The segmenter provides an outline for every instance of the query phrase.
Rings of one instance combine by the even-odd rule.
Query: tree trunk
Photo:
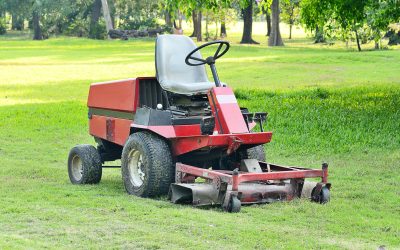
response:
[[[379,50],[380,48],[380,43],[377,41],[375,41],[375,50]]]
[[[116,28],[115,21],[115,13],[116,15],[115,1],[112,0],[107,2],[109,2],[108,6],[109,4],[109,9],[111,20],[112,26],[114,28],[111,29],[114,29],[115,26]]]
[[[324,33],[323,28],[321,30],[318,25],[317,27],[316,25],[315,36],[315,42],[313,43],[324,43],[325,41]]]
[[[227,37],[226,26],[225,21],[224,19],[221,23],[221,28],[220,26],[221,31],[220,33],[220,37],[223,38]]]
[[[218,28],[219,29],[218,21],[215,22],[216,27],[215,25],[216,30],[215,33],[214,40],[217,40],[218,38],[219,32]]]
[[[191,36],[189,37],[196,37],[197,39],[197,41],[202,41],[202,15],[201,11],[193,11],[192,15],[193,25],[193,32]]]
[[[101,9],[102,5],[101,0],[94,0],[93,4],[92,4],[90,20],[89,33],[89,37],[93,39],[99,38],[97,36],[98,31],[97,30],[97,26],[99,19],[101,15]]]
[[[248,6],[244,9],[242,9],[243,19],[244,27],[243,25],[243,30],[242,39],[240,43],[243,44],[259,44],[259,43],[253,40],[252,37],[252,28],[253,18],[252,20],[253,12],[253,2],[254,1],[250,0]]]
[[[19,16],[15,14],[12,14],[12,30],[16,30],[20,31],[24,29],[24,19]]]
[[[360,42],[357,30],[355,30],[356,39],[357,43],[358,51],[362,51],[361,50]]]
[[[273,1],[271,5],[272,18],[271,23],[271,33],[268,40],[268,46],[282,46],[284,45],[281,37],[279,24],[280,20],[280,13],[279,4],[279,0],[273,0]]]
[[[34,31],[34,35],[33,40],[43,40],[43,35],[42,30],[40,26],[40,16],[38,12],[34,10],[32,14],[32,23]]]
[[[197,16],[197,21],[196,25],[197,25],[196,31],[197,31],[196,37],[198,42],[201,42],[202,40],[202,12],[200,11],[198,11]]]
[[[294,5],[292,5],[290,10],[289,27],[289,39],[292,39],[292,29],[294,22]]]
[[[17,28],[17,15],[15,14],[10,15],[12,16],[11,20],[12,18],[11,23],[12,23],[11,28],[12,30],[16,30]]]
[[[170,13],[167,11],[165,11],[165,22],[168,27],[172,27],[173,26]]]
[[[197,13],[194,9],[192,12],[193,31],[191,35],[189,36],[191,37],[197,37],[197,32],[198,34],[197,27],[197,19],[198,21],[197,14]]]
[[[183,34],[182,25],[182,16],[179,10],[178,11],[178,25],[176,22],[176,18],[173,22],[174,30],[174,34],[178,34],[181,35]]]
[[[113,29],[112,21],[111,18],[110,11],[107,0],[101,0],[102,4],[103,13],[106,25],[107,35],[110,40],[109,31]]]
[[[209,39],[209,32],[208,28],[209,20],[208,12],[206,12],[206,19],[205,17],[206,21],[205,19],[206,23],[205,21],[206,28],[205,26],[206,32],[205,42],[206,41],[210,40]]]
[[[183,29],[182,24],[182,13],[181,15],[180,11],[178,11],[178,19],[179,29],[182,30]]]
[[[267,36],[270,36],[271,32],[271,27],[272,29],[271,24],[271,16],[269,12],[267,11],[266,10],[266,14],[267,28]]]

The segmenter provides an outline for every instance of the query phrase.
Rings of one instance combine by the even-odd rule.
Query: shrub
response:
[[[87,20],[77,19],[67,27],[65,34],[70,36],[85,37],[89,35]]]
[[[96,39],[105,39],[105,38],[107,35],[105,24],[104,22],[100,22],[96,24],[91,26],[90,29],[89,34],[89,38]]]
[[[154,18],[148,18],[143,20],[141,19],[129,20],[125,21],[121,26],[120,29],[125,30],[145,30],[149,29],[156,28],[159,26],[156,19]]]
[[[6,33],[7,27],[5,20],[0,18],[0,35],[2,35]]]

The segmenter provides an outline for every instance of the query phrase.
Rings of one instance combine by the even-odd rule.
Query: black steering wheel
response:
[[[216,60],[221,57],[229,50],[230,46],[229,42],[225,41],[214,41],[202,45],[198,47],[188,54],[185,60],[185,63],[190,66],[198,66],[206,64],[210,65],[215,63]],[[217,50],[214,55],[209,57],[205,59],[194,57],[193,54],[202,49],[209,46],[215,44],[219,44],[219,46]],[[192,60],[200,62],[198,63],[193,63],[188,60]],[[223,49],[221,53],[221,50],[224,45],[225,45],[224,51]]]

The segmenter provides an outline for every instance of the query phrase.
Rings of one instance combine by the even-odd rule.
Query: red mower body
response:
[[[224,147],[230,154],[242,145],[255,146],[271,142],[272,132],[268,132],[250,133],[249,129],[255,126],[255,122],[246,125],[240,108],[231,88],[227,87],[215,87],[211,89],[207,96],[213,114],[216,118],[212,135],[204,135],[201,131],[201,124],[188,124],[176,125],[154,124],[150,123],[144,124],[135,123],[135,115],[137,109],[143,106],[151,105],[156,107],[156,100],[141,100],[139,93],[150,89],[151,91],[160,89],[156,78],[145,77],[147,78],[138,78],[92,84],[90,88],[88,100],[89,114],[89,131],[92,136],[123,146],[131,133],[140,130],[148,130],[170,141],[173,154],[177,156],[197,150],[211,149],[217,147]]]

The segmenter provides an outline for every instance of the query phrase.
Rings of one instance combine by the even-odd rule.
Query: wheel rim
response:
[[[83,167],[81,158],[77,155],[75,155],[72,160],[72,164],[71,171],[72,169],[72,174],[75,180],[79,181],[82,177],[83,171]]]
[[[143,170],[143,159],[142,155],[139,151],[134,149],[130,151],[128,158],[128,167],[130,174],[130,179],[133,185],[137,187],[139,187],[143,185],[145,174]]]

